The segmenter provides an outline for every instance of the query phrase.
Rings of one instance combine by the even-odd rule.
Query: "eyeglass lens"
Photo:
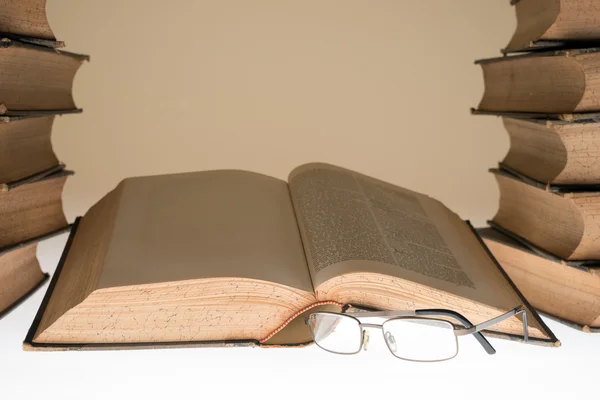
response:
[[[343,354],[352,354],[356,353],[360,350],[362,343],[362,330],[358,321],[351,317],[336,314],[317,313],[309,315],[308,324],[311,330],[316,344],[320,347],[331,352]]]
[[[414,318],[399,318],[389,320],[383,323],[383,328],[384,338],[389,349],[396,357],[412,361],[440,361],[450,359],[456,356],[458,349],[458,345],[453,326],[448,322],[434,319]]]
[[[383,323],[382,328],[385,341],[392,354],[399,358],[412,361],[442,361],[455,357],[458,351],[458,344],[454,331],[454,327],[447,321],[423,318],[404,318],[389,319]],[[341,314],[315,313],[310,315],[307,321],[316,344],[320,347],[328,351],[341,354],[354,354],[360,351],[362,343],[362,329],[358,320]]]

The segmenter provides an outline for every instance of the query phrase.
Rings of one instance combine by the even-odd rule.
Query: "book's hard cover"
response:
[[[596,47],[600,46],[600,42],[596,40],[592,41],[570,40],[549,40],[539,40],[530,42],[529,46],[516,49],[509,49],[505,48],[501,49],[501,53],[505,55],[523,53],[532,53],[554,51],[563,51],[577,49],[582,49],[590,47]]]
[[[499,226],[491,221],[487,221],[490,227],[476,229],[478,233],[482,238],[497,242],[509,247],[555,262],[568,267],[577,269],[586,272],[600,271],[600,260],[580,261],[571,261],[562,259],[536,246],[518,235]],[[543,312],[538,310],[539,313],[551,319],[576,329],[586,332],[600,333],[600,327],[593,327],[585,326],[560,318],[549,313]]]
[[[515,180],[545,191],[564,197],[575,197],[600,196],[600,184],[582,185],[571,185],[549,184],[538,181],[523,174],[499,162],[499,167],[489,169],[489,172]]]
[[[71,224],[55,231],[33,238],[5,248],[0,249],[0,256],[5,254],[42,241],[63,233],[71,229]],[[20,298],[3,310],[0,314],[0,319],[7,315],[16,308],[34,293],[49,279],[49,273],[44,273],[43,277],[32,289],[27,292]]]
[[[211,341],[163,342],[136,342],[113,344],[115,343],[37,343],[33,340],[56,285],[74,239],[82,217],[78,217],[74,223],[67,242],[56,270],[48,287],[47,291],[23,343],[24,350],[33,351],[39,350],[48,351],[75,350],[117,350],[140,349],[177,348],[202,347],[302,347],[312,344],[312,341],[304,341],[300,343],[281,343],[273,339],[263,343],[258,340],[233,340]],[[493,256],[473,226],[467,221],[469,226],[486,252],[520,298],[522,302],[532,313],[528,317],[536,320],[550,339],[529,338],[528,343],[554,347],[560,346],[560,342],[535,311],[507,275]],[[523,336],[506,334],[501,332],[483,330],[485,336],[523,342]],[[295,329],[296,324],[291,324],[284,329]],[[344,308],[352,310],[352,305]]]
[[[12,33],[4,32],[0,32],[0,37],[2,37],[20,42],[34,45],[39,46],[47,47],[51,49],[56,49],[65,47],[65,43],[62,41],[47,39],[36,38],[27,36],[20,35]]]
[[[509,56],[491,57],[492,58],[477,59],[474,63],[478,65],[482,64],[491,63],[511,61],[524,58],[543,57],[572,57],[580,55],[600,52],[600,47],[591,47],[588,42],[588,47],[582,48],[555,49],[544,51],[521,54]]]
[[[566,123],[581,123],[600,122],[600,112],[568,113],[553,113],[531,112],[494,111],[480,110],[473,108],[471,110],[472,115],[488,115],[515,119],[547,121],[554,121]]]
[[[25,184],[29,184],[49,179],[59,178],[60,177],[74,175],[74,171],[68,170],[65,169],[65,165],[62,163],[56,166],[24,178],[20,179],[16,181],[4,183],[0,183],[0,192],[5,192],[10,191]]]
[[[30,110],[32,111],[20,110],[14,111],[8,110],[1,114],[0,115],[0,123],[9,123],[30,118],[43,117],[43,116],[56,115],[58,116],[68,114],[78,114],[84,111],[81,109],[70,109],[68,110]]]

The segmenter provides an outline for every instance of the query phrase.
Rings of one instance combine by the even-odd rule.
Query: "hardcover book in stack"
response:
[[[57,50],[63,44],[56,40],[48,24],[45,13],[45,0],[6,0],[0,10],[0,249],[0,317],[4,315],[41,285],[48,276],[42,271],[36,257],[36,249],[39,241],[67,230],[69,226],[63,212],[61,197],[63,186],[70,173],[54,154],[51,143],[51,131],[55,115],[80,112],[74,104],[71,91],[75,72],[88,57]]]
[[[600,330],[600,26],[600,4],[592,0],[521,0],[514,3],[518,20],[516,32],[501,57],[476,61],[483,69],[485,92],[475,114],[500,115],[510,138],[510,150],[498,168],[492,170],[500,189],[499,210],[487,228],[480,231],[490,249],[505,270],[534,306],[547,315],[588,332]]]

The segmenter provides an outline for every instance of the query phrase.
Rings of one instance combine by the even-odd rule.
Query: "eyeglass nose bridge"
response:
[[[367,351],[370,338],[368,331],[364,328],[374,328],[379,329],[383,331],[383,325],[380,324],[366,323],[359,322],[359,326],[361,330],[362,335],[361,346],[361,350],[366,351]]]
[[[378,329],[383,330],[383,326],[382,324],[364,323],[359,322],[359,324],[360,328],[364,330],[363,328],[374,328]]]

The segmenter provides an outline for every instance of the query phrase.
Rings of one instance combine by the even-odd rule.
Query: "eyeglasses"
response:
[[[304,320],[309,327],[315,343],[321,348],[329,352],[347,355],[356,354],[367,347],[369,339],[367,328],[381,329],[388,348],[395,357],[408,361],[427,362],[444,361],[454,358],[458,353],[458,336],[473,335],[483,347],[488,354],[496,354],[495,350],[480,332],[511,317],[522,314],[524,340],[528,340],[527,316],[524,307],[520,306],[511,311],[477,325],[471,324],[468,319],[456,312],[448,310],[381,311],[346,314],[323,312],[313,313]],[[357,318],[370,318],[373,317],[383,317],[388,318],[382,324],[364,323]],[[457,321],[463,326],[456,326],[447,320]]]

